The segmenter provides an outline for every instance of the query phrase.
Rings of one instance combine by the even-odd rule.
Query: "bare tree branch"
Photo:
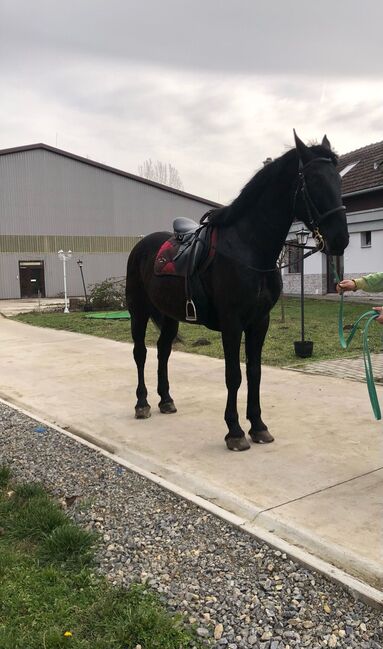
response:
[[[169,163],[164,163],[158,160],[155,164],[150,158],[145,160],[143,164],[138,166],[139,175],[150,180],[178,189],[183,190],[183,185],[178,171],[174,166]]]

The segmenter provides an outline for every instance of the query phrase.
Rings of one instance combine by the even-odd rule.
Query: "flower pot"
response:
[[[314,345],[313,341],[295,341],[294,344],[295,354],[300,357],[303,358],[307,358],[312,356],[313,350],[313,345]]]

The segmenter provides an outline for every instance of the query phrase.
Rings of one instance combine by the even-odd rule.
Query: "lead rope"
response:
[[[381,412],[374,379],[370,353],[368,342],[368,337],[369,327],[373,320],[377,318],[379,314],[375,310],[370,310],[362,314],[353,325],[349,335],[345,339],[343,322],[344,308],[344,295],[342,291],[340,295],[340,301],[338,325],[338,332],[341,346],[344,350],[348,348],[357,330],[360,323],[365,320],[364,328],[362,332],[363,340],[363,356],[366,380],[371,406],[376,420],[381,420]],[[341,281],[335,267],[335,265],[331,258],[330,262],[336,283]]]

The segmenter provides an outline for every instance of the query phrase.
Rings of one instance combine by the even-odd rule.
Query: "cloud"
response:
[[[191,0],[146,0],[65,0],[2,0],[2,44],[4,53],[17,57],[19,52],[44,50],[57,59],[70,52],[80,56],[86,53],[96,57],[120,59],[181,69],[208,70],[233,74],[300,74],[337,76],[364,75],[378,77],[381,73],[381,26],[383,22],[383,5],[380,0],[322,0],[316,3],[305,0]]]
[[[0,13],[2,100],[0,104],[0,140],[2,148],[41,141],[134,173],[147,157],[172,163],[179,171],[186,191],[224,202],[233,198],[266,157],[276,157],[293,144],[292,131],[294,126],[303,140],[321,139],[326,132],[338,152],[346,152],[382,138],[383,82],[374,76],[381,62],[375,50],[381,43],[374,35],[381,28],[376,19],[383,13],[383,4],[366,0],[362,7],[354,0],[314,3],[286,0],[280,2],[216,0],[141,2],[134,0],[68,0],[64,3],[58,0],[2,0]],[[369,31],[358,30],[368,20]]]

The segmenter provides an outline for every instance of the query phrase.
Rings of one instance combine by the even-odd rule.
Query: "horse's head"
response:
[[[336,169],[337,159],[326,136],[323,139],[321,145],[307,146],[300,140],[294,131],[296,149],[298,156],[298,185],[295,196],[295,217],[303,222],[314,234],[318,232],[323,239],[326,253],[333,255],[342,255],[349,242],[345,208],[342,204],[341,187],[341,178]]]

